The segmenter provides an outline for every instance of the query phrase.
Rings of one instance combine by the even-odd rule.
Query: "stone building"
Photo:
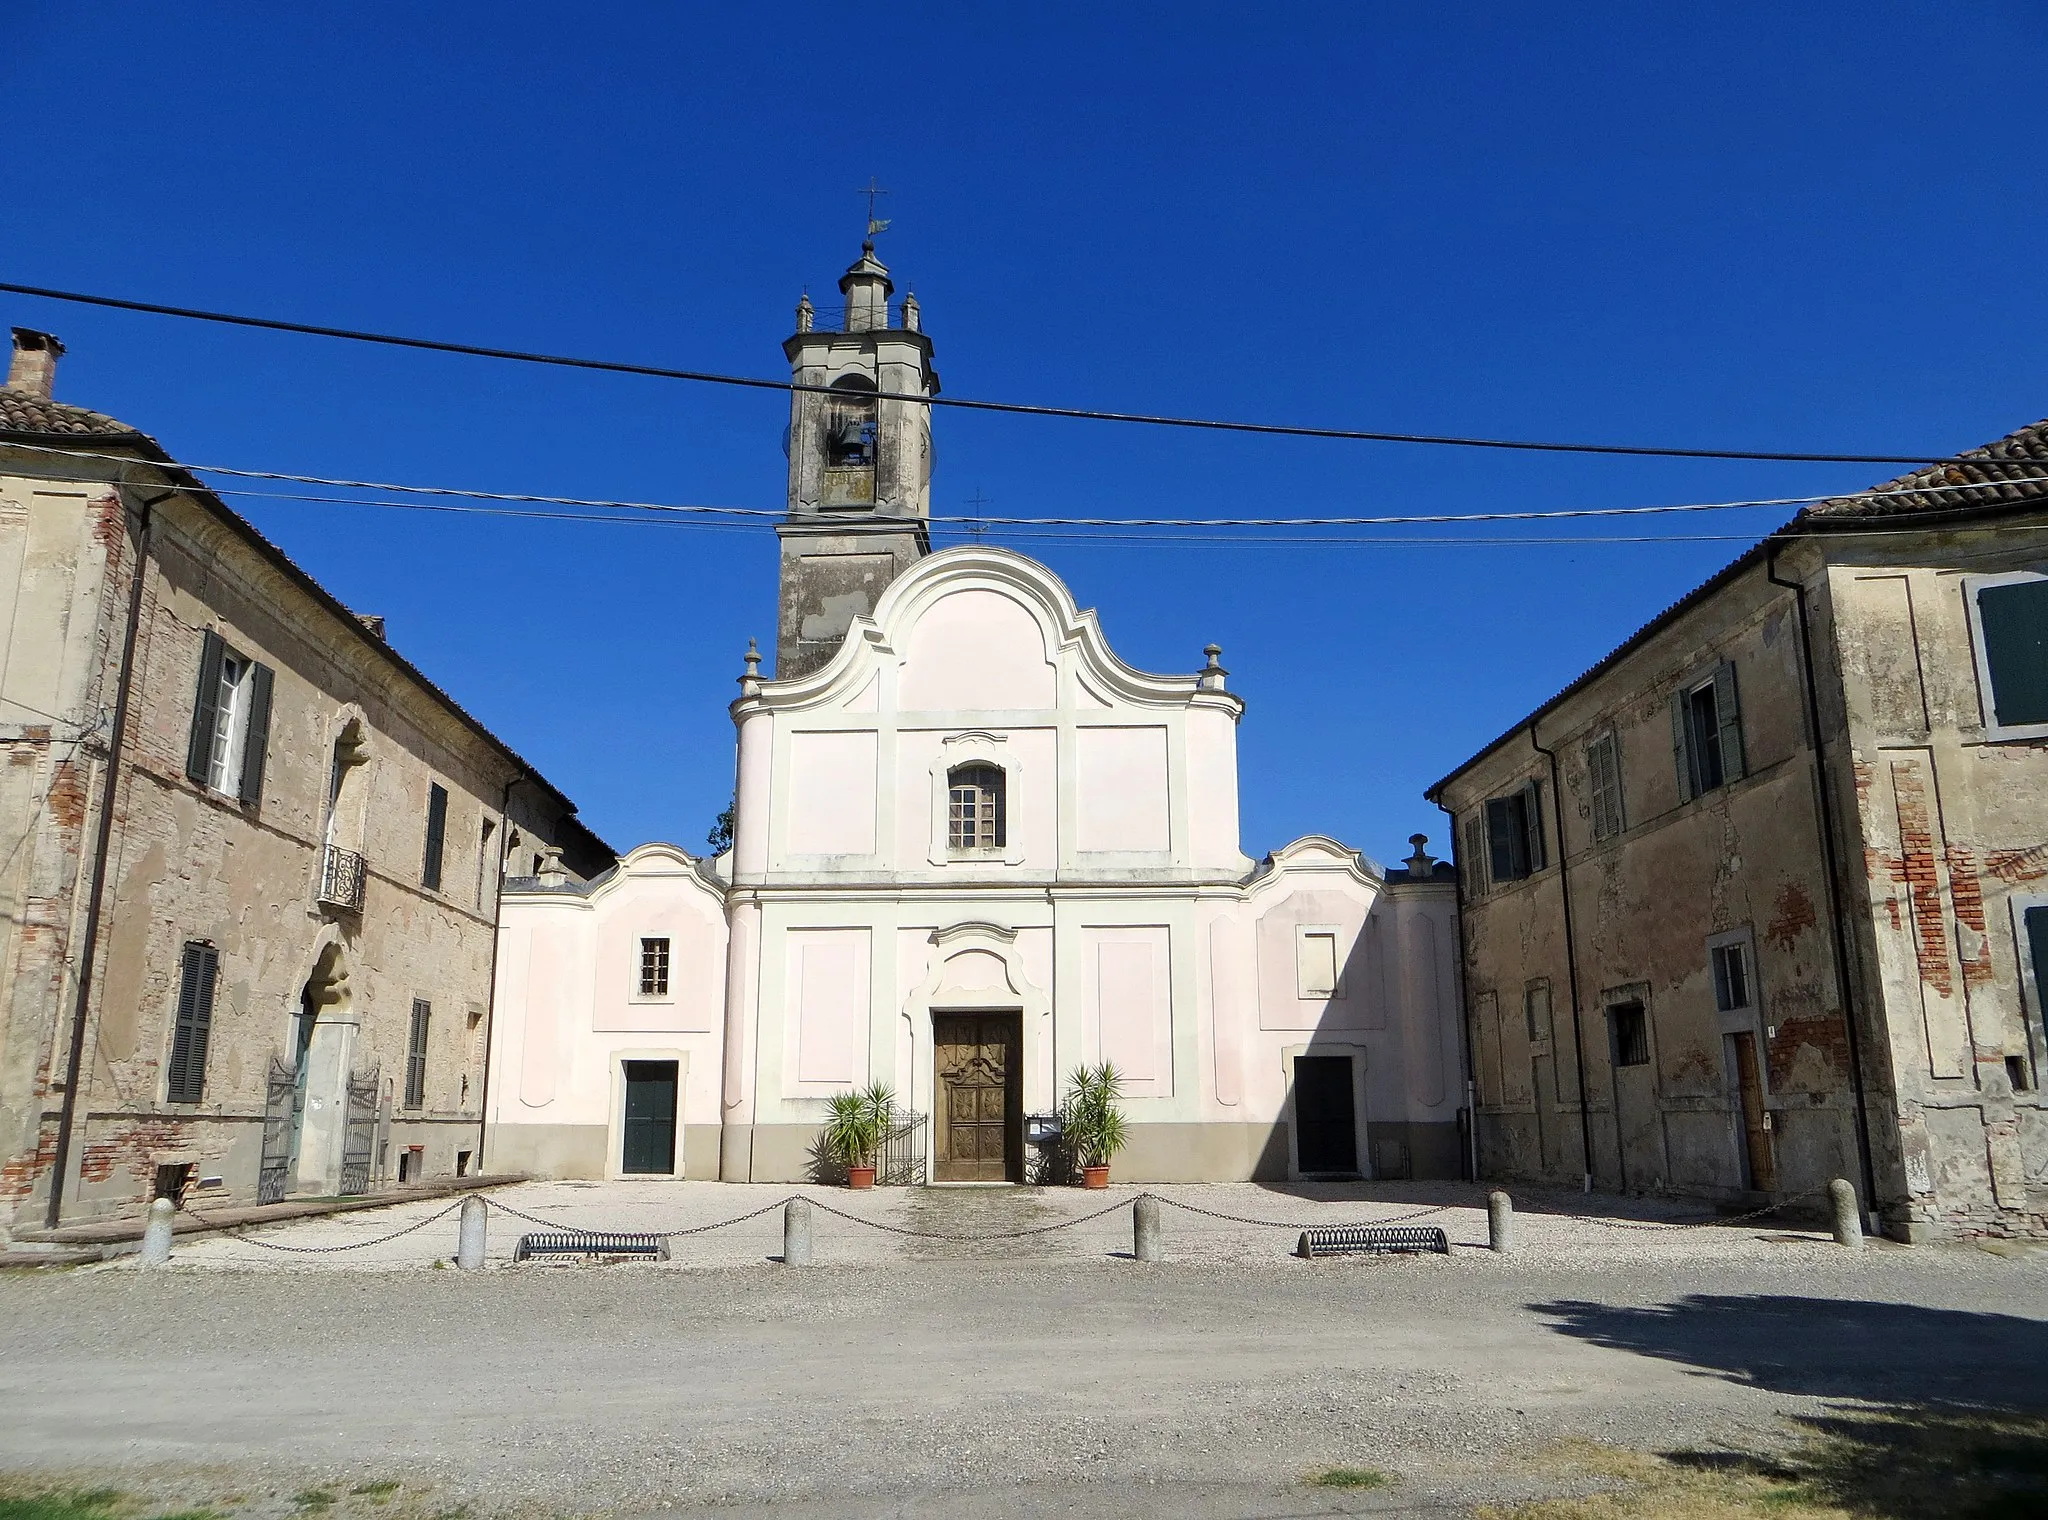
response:
[[[159,1190],[240,1202],[467,1170],[478,1162],[500,871],[596,873],[613,858],[564,797],[386,643],[380,619],[355,616],[138,430],[52,398],[57,340],[17,328],[8,382],[0,392],[0,1067],[0,1232],[139,1208]]]
[[[1390,872],[1328,838],[1307,837],[1256,861],[1239,849],[1236,729],[1244,710],[1212,645],[1201,670],[1160,676],[1130,668],[1049,568],[984,544],[928,554],[932,345],[869,246],[840,283],[847,307],[827,329],[805,301],[786,349],[794,376],[775,679],[749,654],[732,714],[738,733],[734,847],[712,861],[647,844],[597,884],[522,884],[505,902],[487,1143],[495,1162],[554,1176],[665,1175],[784,1181],[813,1175],[817,1132],[831,1095],[878,1080],[930,1124],[901,1165],[905,1181],[1021,1181],[1033,1175],[1030,1117],[1051,1114],[1075,1065],[1111,1061],[1125,1077],[1131,1143],[1116,1167],[1132,1180],[1459,1175],[1463,1158],[1453,873],[1421,851]]]
[[[1838,1176],[1854,1179],[1889,1234],[1913,1241],[1950,1231],[2042,1233],[2048,1209],[2048,1119],[2041,1093],[2048,944],[2048,422],[1870,491],[1812,507],[1654,621],[1429,792],[1453,817],[1463,896],[1463,959],[1483,1173],[1629,1190],[1668,1190],[1749,1204],[1800,1196]]]

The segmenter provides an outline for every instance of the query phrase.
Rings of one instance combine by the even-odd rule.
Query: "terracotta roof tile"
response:
[[[2048,419],[1938,464],[1930,465],[1863,492],[1814,504],[1798,514],[1801,519],[1889,516],[1910,512],[1973,509],[2048,497],[2048,485],[2011,483],[2038,480],[2048,475]],[[1982,487],[1978,489],[1926,491],[1926,487]]]
[[[105,414],[57,402],[6,386],[0,386],[0,432],[72,436],[92,434],[107,435],[134,435],[137,430]]]

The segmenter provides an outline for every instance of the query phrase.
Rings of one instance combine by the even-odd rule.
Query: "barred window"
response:
[[[991,765],[975,764],[956,768],[948,774],[949,806],[948,847],[954,851],[1002,849],[1006,844],[1005,779],[1002,769]]]
[[[668,995],[670,971],[670,940],[666,937],[643,937],[640,942],[639,994],[644,997],[663,997]]]
[[[1621,1067],[1647,1065],[1650,1059],[1646,1011],[1640,1001],[1610,1006],[1609,1011],[1613,1064]]]

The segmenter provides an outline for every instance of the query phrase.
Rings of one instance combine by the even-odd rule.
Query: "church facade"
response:
[[[922,1122],[904,1181],[1033,1180],[1035,1120],[1054,1113],[1074,1066],[1110,1061],[1123,1076],[1130,1141],[1116,1174],[1133,1181],[1458,1176],[1467,1159],[1454,873],[1422,850],[1391,872],[1329,838],[1307,837],[1256,861],[1240,850],[1236,728],[1245,711],[1212,644],[1192,674],[1152,675],[1127,666],[1049,568],[998,546],[928,551],[932,352],[913,299],[898,306],[871,246],[840,282],[846,308],[823,326],[807,300],[786,348],[794,377],[775,678],[749,653],[736,702],[737,778],[732,848],[711,860],[652,843],[589,885],[554,876],[508,891],[502,920],[486,1146],[490,1166],[569,1178],[650,1175],[779,1182],[827,1175],[815,1139],[832,1095],[879,1080]]]

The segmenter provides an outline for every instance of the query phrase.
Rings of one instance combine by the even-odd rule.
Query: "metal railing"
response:
[[[366,862],[362,855],[330,844],[324,847],[318,896],[320,902],[356,913],[363,911]]]
[[[926,1163],[928,1115],[911,1112],[893,1112],[879,1151],[876,1182],[884,1186],[922,1186],[926,1181]]]

